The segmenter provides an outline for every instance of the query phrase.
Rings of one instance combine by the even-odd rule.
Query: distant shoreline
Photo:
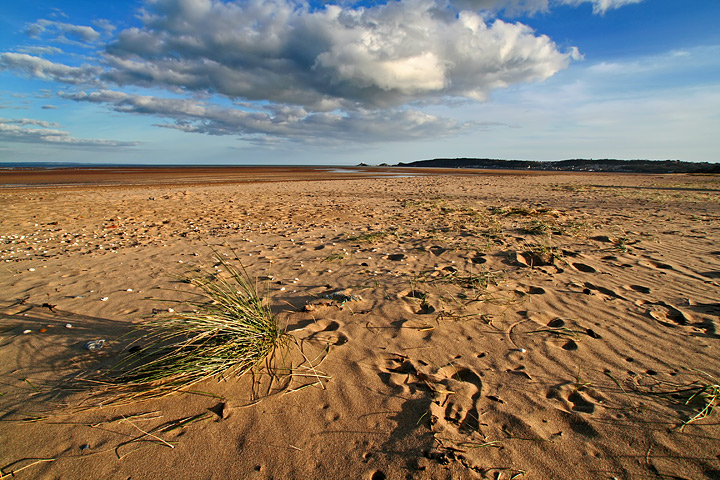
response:
[[[716,174],[720,173],[720,164],[707,162],[688,162],[677,160],[639,160],[597,159],[574,159],[555,161],[506,160],[483,158],[439,158],[435,159],[416,161],[408,163],[400,163],[396,166],[427,168],[503,169],[510,170],[596,172],[661,174],[666,173],[709,173]]]
[[[569,172],[549,172],[533,171],[445,168],[346,166],[173,166],[70,166],[43,168],[0,168],[0,189],[19,188],[38,188],[97,187],[167,185],[171,186],[212,185],[269,182],[343,180],[355,180],[363,178],[393,178],[435,175],[494,175],[511,176],[524,175],[572,174]]]
[[[173,164],[154,165],[150,164],[114,164],[58,162],[12,162],[0,163],[0,171],[5,175],[13,171],[54,171],[59,170],[86,171],[110,171],[117,172],[124,169],[158,172],[167,171],[203,171],[211,169],[217,172],[242,171],[248,172],[255,169],[262,171],[342,171],[355,173],[368,171],[387,172],[394,169],[453,169],[512,171],[588,172],[631,173],[699,173],[720,174],[720,163],[702,162],[690,162],[678,160],[654,160],[640,159],[630,160],[608,159],[574,159],[547,161],[523,160],[512,160],[462,157],[464,158],[438,158],[393,164],[382,163],[377,165],[362,163],[358,165],[281,165]],[[0,184],[7,184],[0,179]]]

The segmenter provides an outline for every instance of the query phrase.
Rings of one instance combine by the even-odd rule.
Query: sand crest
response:
[[[680,428],[700,412],[712,389],[687,402],[698,386],[720,386],[720,178],[713,176],[578,174],[512,175],[475,174],[326,180],[323,172],[292,181],[190,182],[172,187],[166,179],[140,185],[10,188],[0,189],[0,289],[0,469],[19,478],[278,478],[439,479],[720,478],[718,411]],[[174,307],[189,294],[179,277],[191,269],[217,267],[210,245],[231,256],[235,250],[299,346],[275,365],[319,364],[315,376],[233,378],[204,382],[189,393],[127,406],[76,410],[89,392],[64,390],[74,375],[120,357],[127,342],[123,337],[138,320]],[[96,352],[83,348],[88,341],[106,340]]]

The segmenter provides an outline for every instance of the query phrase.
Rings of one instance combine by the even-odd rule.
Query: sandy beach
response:
[[[271,168],[239,179],[216,171],[135,173],[123,180],[110,172],[60,176],[50,171],[3,176],[0,198],[0,461],[2,478],[39,479],[496,479],[720,479],[720,414],[708,411],[720,392],[720,184],[719,176],[525,173],[379,170],[339,171]],[[295,375],[230,377],[203,382],[187,393],[123,406],[102,407],[87,399],[93,391],[66,391],[75,376],[121,357],[133,325],[193,297],[181,278],[193,269],[217,269],[212,249],[242,262],[295,342],[273,359],[273,366],[294,369]],[[102,349],[87,351],[84,344],[105,339]]]

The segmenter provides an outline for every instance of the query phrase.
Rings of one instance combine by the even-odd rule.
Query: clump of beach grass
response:
[[[523,229],[525,233],[533,235],[549,235],[557,232],[557,229],[550,224],[541,220],[533,220],[524,227]]]
[[[114,404],[165,396],[180,391],[186,391],[193,385],[207,379],[241,375],[259,369],[275,350],[288,344],[290,337],[285,333],[268,305],[259,295],[255,284],[241,263],[236,266],[215,252],[220,268],[218,272],[186,279],[198,289],[198,299],[185,303],[193,310],[154,317],[146,320],[139,325],[144,335],[134,341],[131,350],[139,349],[106,371],[95,381],[101,385],[102,394],[109,394],[114,397],[103,404]]]
[[[690,368],[699,378],[688,384],[670,384],[666,382],[661,382],[657,385],[658,389],[643,387],[637,385],[633,387],[634,392],[645,396],[657,396],[668,399],[674,403],[687,407],[692,411],[691,416],[675,428],[682,432],[688,425],[709,417],[720,403],[720,381],[715,377],[704,371]],[[668,389],[669,384],[672,388]]]
[[[683,422],[678,428],[681,432],[687,426],[694,422],[704,419],[711,415],[716,406],[720,403],[720,381],[716,378],[706,372],[699,370],[691,369],[701,376],[699,379],[688,385],[680,386],[674,390],[664,391],[655,394],[669,397],[685,406],[693,408],[695,414]]]
[[[686,406],[695,404],[699,406],[696,414],[684,422],[679,428],[681,432],[684,427],[695,421],[701,420],[709,416],[720,402],[720,383],[715,379],[713,384],[707,382],[691,387],[688,391],[689,395],[684,403]]]

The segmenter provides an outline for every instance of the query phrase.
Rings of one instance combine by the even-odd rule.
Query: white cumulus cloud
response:
[[[43,58],[21,53],[5,52],[7,53],[0,53],[0,70],[10,70],[15,71],[30,77],[37,77],[47,80],[51,80],[74,85],[85,85],[97,83],[97,75],[101,71],[100,67],[94,66],[73,67],[60,63],[53,62]]]
[[[117,112],[155,116],[166,120],[159,126],[214,135],[317,141],[332,138],[363,142],[445,136],[477,124],[451,120],[422,112],[430,105],[486,100],[495,90],[518,84],[544,81],[581,57],[576,48],[560,49],[551,39],[518,22],[500,20],[500,12],[544,12],[556,5],[591,4],[596,14],[643,0],[419,0],[391,1],[363,6],[350,3],[312,5],[305,0],[147,0],[135,26],[119,30],[105,20],[93,22],[96,28],[43,19],[29,25],[26,31],[33,36],[77,41],[103,48],[98,56],[83,65],[69,65],[42,57],[59,52],[53,47],[30,47],[0,54],[0,69],[73,86],[60,95],[67,99],[104,105]],[[146,87],[153,95],[139,95]]]
[[[497,20],[488,24],[479,13],[442,11],[436,2],[427,0],[392,2],[365,8],[330,5],[311,11],[308,6],[280,0],[271,1],[223,2],[216,0],[157,0],[143,18],[143,27],[123,30],[108,50],[107,62],[110,67],[102,77],[119,85],[136,85],[224,95],[230,99],[262,100],[299,105],[317,111],[329,111],[339,108],[382,108],[416,101],[458,97],[483,99],[494,89],[520,82],[544,80],[568,65],[572,53],[559,51],[548,37],[536,34],[526,26]]]
[[[510,14],[516,14],[546,12],[550,10],[552,6],[561,5],[566,5],[577,6],[588,3],[592,5],[593,13],[602,15],[609,10],[616,9],[627,5],[640,3],[644,0],[453,0],[455,4],[463,8],[475,10],[504,11]]]
[[[410,109],[359,110],[350,112],[310,112],[301,107],[272,105],[253,110],[223,107],[193,100],[127,94],[119,91],[100,90],[91,92],[60,93],[63,98],[77,101],[104,104],[118,112],[156,116],[172,119],[175,123],[165,123],[156,125],[188,132],[216,135],[238,135],[250,140],[262,137],[313,143],[336,143],[340,141],[371,142],[447,136],[471,127],[471,123],[461,123]]]
[[[44,19],[41,19],[36,22],[28,25],[25,32],[32,37],[51,36],[53,40],[65,43],[72,42],[90,43],[99,39],[100,33],[90,26],[84,26]]]
[[[48,144],[60,146],[89,147],[126,147],[139,145],[135,142],[127,142],[99,139],[82,139],[71,136],[69,132],[58,129],[59,125],[57,123],[25,118],[17,119],[0,118],[0,139],[4,142],[12,142],[42,144]]]

